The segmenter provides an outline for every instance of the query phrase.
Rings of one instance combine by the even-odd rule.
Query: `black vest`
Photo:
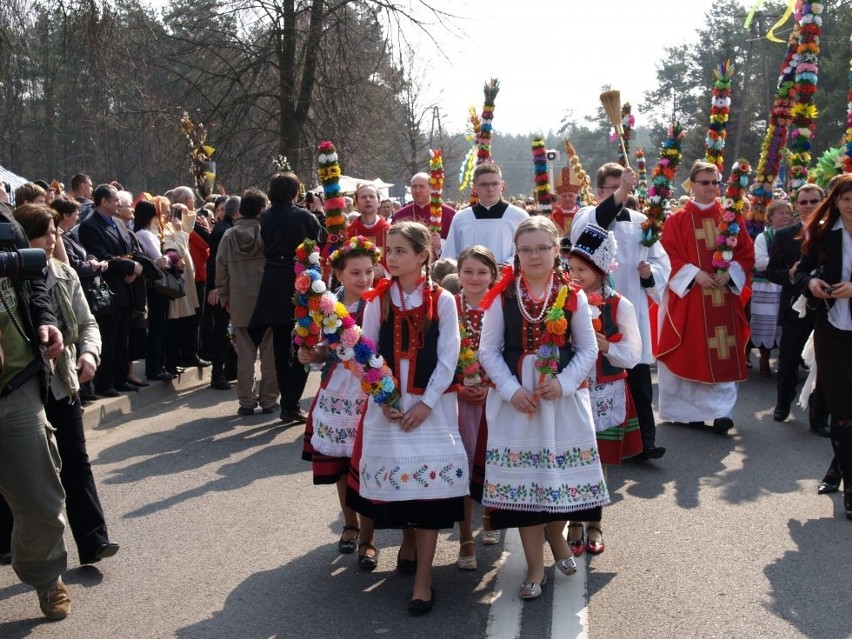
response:
[[[537,324],[528,323],[521,314],[512,285],[510,285],[503,294],[504,334],[503,358],[510,369],[520,380],[521,376],[519,366],[521,358],[524,354],[533,353],[537,351],[541,335],[545,332],[545,325],[543,321]],[[559,363],[557,373],[561,371],[568,365],[574,354],[570,338],[570,325],[572,312],[565,310],[565,318],[568,323],[568,330],[566,334],[565,346],[559,348]]]
[[[439,332],[438,299],[442,289],[435,287],[430,291],[424,291],[423,306],[431,304],[432,308],[430,325],[423,335],[419,346],[411,341],[418,336],[411,336],[409,323],[403,313],[397,313],[393,303],[389,304],[387,319],[381,322],[378,343],[378,350],[383,356],[399,382],[401,389],[404,385],[408,392],[418,394],[423,393],[438,362],[438,336]],[[401,380],[400,375],[397,347],[400,355],[406,355],[410,362],[408,380]],[[425,321],[425,308],[423,308],[424,319]]]

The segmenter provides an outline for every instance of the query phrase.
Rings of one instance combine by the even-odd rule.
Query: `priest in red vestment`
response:
[[[745,353],[749,330],[741,295],[747,287],[754,262],[754,248],[741,215],[736,218],[739,230],[728,268],[719,270],[712,263],[719,223],[724,209],[718,199],[721,180],[715,165],[698,160],[689,174],[694,196],[681,210],[671,215],[665,224],[661,242],[671,261],[672,272],[660,312],[660,329],[656,355],[659,365],[660,418],[664,420],[685,423],[701,423],[712,418],[714,431],[723,434],[734,426],[732,417],[737,395],[737,383],[748,378]]]
[[[381,263],[376,265],[375,272],[376,281],[384,276],[386,262],[385,255],[385,241],[390,222],[378,213],[381,199],[378,188],[372,183],[366,182],[359,185],[355,194],[355,205],[360,215],[353,220],[347,227],[347,234],[349,238],[362,236],[374,243],[381,250]]]
[[[574,176],[570,167],[565,166],[554,178],[557,201],[550,216],[559,231],[561,237],[566,237],[570,238],[572,225],[574,217],[580,208],[577,203],[580,187],[579,178]]]

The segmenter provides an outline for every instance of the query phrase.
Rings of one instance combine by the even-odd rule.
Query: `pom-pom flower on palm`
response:
[[[818,3],[802,3],[801,8],[801,16],[797,15],[801,31],[797,49],[798,63],[795,69],[795,87],[796,101],[790,112],[791,117],[788,164],[789,168],[789,192],[793,192],[808,181],[808,167],[812,160],[811,145],[815,132],[818,111],[815,100],[818,78],[820,45],[823,5]]]
[[[844,173],[852,173],[852,38],[850,38],[850,65],[848,77],[849,86],[848,95],[847,118],[847,127],[845,141]]]
[[[635,119],[631,112],[632,108],[630,103],[627,102],[622,105],[622,116],[621,121],[622,129],[623,151],[621,145],[619,148],[619,156],[618,163],[623,166],[629,166],[629,163],[624,153],[630,154],[630,142],[632,135],[632,131],[635,125]]]
[[[296,309],[294,336],[294,343],[298,346],[311,347],[325,339],[330,349],[347,370],[360,380],[362,389],[378,404],[398,408],[400,397],[397,383],[390,368],[377,350],[376,345],[365,336],[342,302],[326,288],[322,278],[319,249],[314,241],[308,240],[297,247],[295,256],[296,290],[294,301]],[[378,259],[378,250],[373,243],[362,237],[348,239],[336,250],[345,253],[351,250],[374,253],[374,261]]]
[[[731,101],[731,88],[734,66],[729,60],[721,62],[718,68],[714,69],[714,75],[715,81],[712,96],[709,124],[705,141],[706,161],[715,165],[720,174],[724,171],[724,153],[727,123],[729,117]]]
[[[643,149],[638,149],[635,153],[637,169],[638,185],[637,183],[636,194],[638,206],[640,212],[644,210],[646,205],[648,192],[647,179],[647,166],[645,154]]]
[[[781,165],[788,134],[788,127],[790,123],[790,111],[796,95],[794,79],[797,60],[796,55],[799,42],[800,26],[797,22],[790,36],[786,55],[782,64],[774,101],[772,105],[756,171],[756,176],[750,196],[750,207],[746,224],[750,235],[754,238],[765,229],[767,222],[766,210],[773,199],[774,187]]]
[[[344,214],[345,202],[341,192],[339,182],[342,173],[337,152],[333,143],[329,141],[324,141],[319,145],[318,166],[317,175],[323,188],[325,205],[326,227],[328,234],[324,254],[329,255],[341,245],[347,238],[346,225],[347,219]]]
[[[722,202],[724,209],[718,224],[718,233],[716,239],[717,248],[712,258],[712,264],[716,269],[718,275],[728,270],[738,243],[738,236],[743,218],[742,214],[744,207],[744,196],[747,192],[748,185],[751,168],[747,160],[739,159],[733,169],[730,175]]]
[[[535,136],[532,145],[532,154],[534,166],[535,194],[536,198],[541,214],[548,215],[552,212],[552,196],[547,163],[545,142],[542,136]]]
[[[430,159],[429,163],[430,175],[430,216],[429,227],[431,231],[439,233],[442,228],[442,194],[444,182],[444,172],[442,154],[441,150],[430,150]]]
[[[675,122],[667,129],[667,136],[662,145],[660,151],[659,161],[652,174],[651,184],[647,192],[647,207],[645,211],[646,219],[642,224],[642,235],[641,244],[647,247],[653,246],[661,237],[665,221],[668,204],[677,170],[682,160],[682,141],[687,133],[679,122]]]

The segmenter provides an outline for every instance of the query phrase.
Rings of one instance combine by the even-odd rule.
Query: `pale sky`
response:
[[[438,96],[446,118],[443,123],[446,132],[465,130],[470,105],[481,111],[483,100],[482,86],[490,77],[498,77],[502,86],[496,100],[494,130],[510,133],[556,130],[568,109],[573,109],[577,120],[596,111],[601,85],[608,84],[621,92],[622,102],[630,101],[639,125],[643,118],[637,108],[656,81],[656,67],[663,54],[663,48],[691,41],[707,10],[714,5],[712,0],[651,0],[645,3],[627,0],[599,0],[585,3],[573,0],[427,0],[461,17],[456,20],[464,35],[436,34],[449,61],[440,57],[429,42],[417,39],[418,65],[429,70],[429,96]]]

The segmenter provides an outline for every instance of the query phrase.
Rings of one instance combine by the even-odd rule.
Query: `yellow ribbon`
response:
[[[775,34],[775,30],[783,26],[792,14],[797,4],[798,0],[790,0],[786,9],[783,15],[769,30],[766,36],[769,41],[780,43],[785,43],[785,41],[778,38]],[[744,29],[748,29],[757,10],[764,4],[765,0],[757,0],[751,8],[743,25]]]

